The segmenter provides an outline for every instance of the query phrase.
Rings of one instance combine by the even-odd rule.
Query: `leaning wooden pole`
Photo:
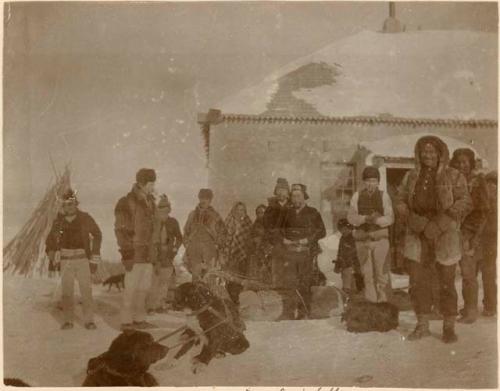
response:
[[[52,167],[56,176],[56,181],[46,192],[44,196],[37,205],[28,220],[14,237],[3,249],[3,257],[4,259],[3,270],[26,276],[32,276],[36,269],[41,275],[46,268],[45,242],[53,222],[57,216],[60,206],[60,199],[65,191],[70,188],[70,171],[69,164],[66,165],[62,174],[60,176],[51,158]]]

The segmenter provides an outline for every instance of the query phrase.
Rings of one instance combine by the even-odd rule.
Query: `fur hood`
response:
[[[442,140],[436,136],[428,135],[420,138],[417,142],[415,146],[415,162],[417,171],[420,171],[422,164],[420,155],[423,148],[426,144],[432,144],[438,151],[439,157],[438,170],[438,174],[441,172],[449,165],[450,157],[448,146]]]

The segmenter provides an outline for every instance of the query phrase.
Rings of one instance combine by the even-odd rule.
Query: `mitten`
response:
[[[121,249],[120,252],[122,256],[122,264],[123,264],[126,271],[129,272],[132,270],[134,262],[134,250],[132,249]]]
[[[414,233],[419,233],[423,232],[427,225],[429,221],[426,217],[422,216],[419,215],[415,213],[411,213],[408,220],[408,225],[411,231],[416,232]]]
[[[96,263],[90,262],[90,270],[91,274],[95,274],[98,268],[98,264]]]
[[[101,259],[100,255],[93,255],[91,260],[90,263],[90,268],[91,274],[93,274],[97,271],[98,267],[99,262],[100,264]]]
[[[367,215],[369,216],[365,216],[365,223],[368,224],[373,224],[375,219],[374,219],[373,215]]]
[[[435,221],[430,221],[426,226],[424,232],[425,237],[430,240],[435,240],[440,237],[441,231],[439,227]]]

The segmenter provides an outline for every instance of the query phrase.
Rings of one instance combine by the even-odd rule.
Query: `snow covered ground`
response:
[[[413,327],[415,319],[411,311],[400,314],[400,328],[388,333],[351,334],[345,331],[337,318],[322,320],[271,322],[247,321],[247,336],[252,346],[242,355],[215,359],[199,374],[191,374],[187,358],[171,369],[165,361],[156,364],[150,369],[162,386],[191,386],[278,385],[301,386],[305,385],[379,387],[487,388],[497,388],[497,362],[496,319],[482,318],[474,325],[457,325],[459,342],[453,345],[440,343],[441,321],[431,322],[433,336],[417,343],[405,341],[404,337]],[[82,384],[88,359],[105,351],[114,337],[118,336],[120,295],[115,291],[109,293],[99,285],[94,288],[98,330],[88,331],[79,324],[71,331],[59,331],[60,313],[51,306],[50,299],[56,281],[47,279],[27,279],[20,277],[4,276],[4,374],[8,377],[19,377],[34,386],[77,386]],[[156,315],[151,321],[172,329],[184,323],[181,315]],[[151,332],[156,336],[162,335],[165,330]]]

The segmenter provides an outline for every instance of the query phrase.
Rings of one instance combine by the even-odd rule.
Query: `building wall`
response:
[[[224,122],[217,125],[212,125],[210,131],[209,174],[209,186],[215,191],[214,206],[225,217],[235,201],[242,201],[246,203],[251,217],[254,218],[254,208],[261,203],[267,204],[267,198],[271,196],[277,177],[286,177],[290,183],[303,183],[307,185],[310,198],[309,204],[321,210],[328,228],[332,228],[331,216],[321,206],[322,198],[322,164],[353,163],[364,161],[365,154],[357,146],[362,141],[373,141],[397,135],[427,132],[455,138],[474,147],[482,157],[487,160],[490,167],[497,167],[497,128],[452,128],[405,125],[328,123],[319,124],[309,123],[278,123]],[[358,184],[362,167],[360,164],[356,173]]]

